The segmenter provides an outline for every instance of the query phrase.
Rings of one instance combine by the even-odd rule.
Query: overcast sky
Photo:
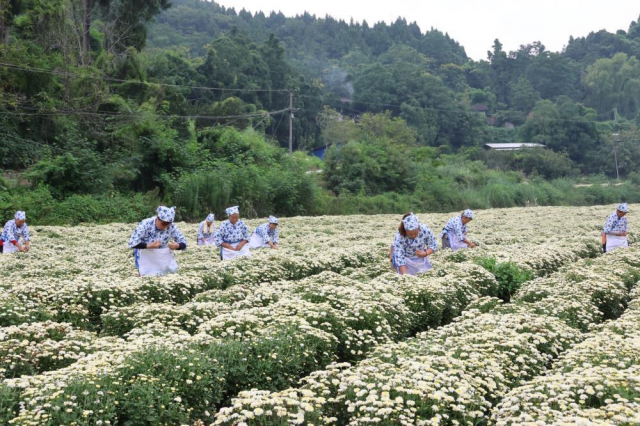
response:
[[[399,16],[405,17],[409,22],[416,21],[423,32],[433,27],[447,33],[465,47],[467,54],[474,59],[485,59],[496,37],[503,43],[505,51],[515,50],[522,44],[540,41],[550,50],[559,51],[567,44],[570,34],[575,37],[586,36],[589,32],[605,29],[613,33],[619,29],[627,30],[630,23],[638,19],[640,12],[640,0],[444,0],[280,0],[215,0],[220,4],[240,10],[244,8],[252,12],[261,10],[267,14],[273,10],[283,12],[287,17],[307,11],[320,17],[328,14],[338,19],[362,21],[366,20],[370,25],[378,21],[393,22]]]

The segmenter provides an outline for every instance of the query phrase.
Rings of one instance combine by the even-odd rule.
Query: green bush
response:
[[[208,358],[217,360],[225,372],[225,396],[227,400],[236,395],[239,391],[254,388],[276,391],[285,389],[293,385],[303,376],[324,367],[335,360],[334,355],[338,346],[335,341],[329,342],[295,326],[283,326],[266,336],[244,341],[227,340],[220,344],[214,344],[202,349]]]
[[[10,191],[0,191],[0,216],[6,220],[13,217],[16,210],[23,210],[27,212],[27,220],[29,224],[36,225],[40,224],[49,225],[76,225],[82,223],[137,222],[144,218],[153,214],[157,205],[157,200],[146,197],[142,194],[125,195],[117,193],[112,193],[98,196],[90,195],[72,195],[66,198],[58,199],[54,198],[48,186],[40,186],[34,189],[17,188]]]
[[[14,418],[18,412],[19,408],[20,388],[10,387],[5,384],[0,384],[0,424],[8,425],[10,420]]]
[[[48,185],[57,197],[62,197],[69,194],[78,193],[99,193],[105,190],[108,184],[104,179],[106,175],[104,166],[100,163],[100,159],[96,153],[87,149],[76,149],[73,153],[69,152],[55,156],[48,155],[32,166],[26,176],[34,186],[43,185]]]
[[[129,358],[123,370],[122,381],[128,384],[128,389],[119,407],[119,422],[125,424],[179,424],[190,423],[189,419],[206,418],[206,412],[215,413],[215,408],[222,400],[224,393],[225,374],[220,364],[213,358],[208,357],[194,349],[166,349],[150,348]]]
[[[483,267],[494,275],[499,284],[498,297],[506,302],[510,301],[511,297],[518,291],[523,283],[534,278],[534,273],[530,270],[522,268],[512,262],[506,262],[498,263],[495,258],[484,257],[474,259],[475,263]]]

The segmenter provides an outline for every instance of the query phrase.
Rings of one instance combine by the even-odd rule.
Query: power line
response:
[[[69,115],[83,115],[105,117],[136,117],[143,116],[147,113],[141,112],[133,112],[129,113],[115,112],[100,112],[78,111],[37,112],[22,112],[0,111],[1,114],[17,116],[38,117],[53,117]],[[247,118],[262,117],[279,114],[289,111],[289,108],[280,110],[238,115],[218,116],[196,115],[163,115],[155,113],[153,115],[154,118],[163,118],[206,119],[214,120],[231,119],[240,119]]]
[[[278,122],[277,126],[275,128],[274,132],[272,133],[272,137],[276,138],[276,134],[278,130],[283,118],[284,118],[284,113],[282,116],[281,114],[280,120]]]
[[[196,90],[206,90],[220,92],[236,92],[259,93],[263,92],[270,93],[289,93],[293,89],[252,89],[230,88],[219,88],[204,86],[197,86],[163,83],[132,80],[120,79],[113,77],[104,76],[86,75],[64,71],[60,71],[48,70],[40,68],[21,66],[13,64],[0,62],[0,67],[28,72],[41,73],[82,79],[87,78],[103,81],[108,81],[120,83],[126,83],[176,88],[186,88]]]
[[[206,90],[218,92],[275,93],[291,93],[292,89],[252,89],[230,88],[220,88],[162,83],[120,79],[112,77],[104,76],[85,75],[63,71],[55,71],[32,67],[21,66],[13,64],[0,62],[0,67],[28,72],[52,74],[65,77],[80,78],[87,78],[104,81],[108,81],[120,83],[126,83],[175,88],[186,88],[196,90]],[[450,109],[431,107],[418,107],[419,109],[428,111],[450,113],[461,115],[466,115],[474,113],[474,111],[461,109]],[[543,118],[534,116],[532,118],[539,121],[560,122],[590,123],[595,121],[586,120]],[[365,102],[359,101],[358,104],[383,107],[397,108],[401,108],[402,105],[383,103]],[[216,117],[198,116],[174,116],[172,117],[193,118],[208,118],[212,119]],[[318,98],[310,95],[297,94],[297,96],[307,98],[316,99]],[[611,114],[612,110],[607,112],[596,115],[597,118]],[[241,116],[231,116],[229,117],[220,117],[220,119],[235,118]],[[521,119],[528,119],[527,115],[522,113]],[[357,110],[346,107],[342,107],[357,112]],[[82,114],[92,114],[87,111]],[[283,111],[273,112],[278,113]]]

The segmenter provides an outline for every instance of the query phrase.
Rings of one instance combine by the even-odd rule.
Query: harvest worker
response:
[[[424,224],[420,223],[418,218],[414,213],[409,213],[404,215],[394,239],[391,248],[390,256],[392,265],[401,276],[407,274],[416,275],[432,268],[431,263],[427,257],[437,250],[437,243],[433,232]]]
[[[251,237],[249,244],[250,248],[269,248],[277,249],[278,243],[278,218],[269,215],[269,221],[257,227]]]
[[[187,240],[174,223],[175,213],[175,207],[158,206],[157,215],[141,221],[132,234],[128,246],[134,250],[135,265],[139,272],[140,276],[164,275],[171,272],[176,272],[178,268],[173,251],[178,250],[185,250],[187,246]]]
[[[215,232],[216,230],[214,222],[215,215],[211,213],[206,218],[204,221],[200,222],[198,230],[197,239],[197,245],[211,245],[215,244]]]
[[[14,219],[7,222],[6,223],[0,235],[0,253],[28,252],[30,247],[30,240],[28,227],[26,223],[26,215],[24,211],[17,211],[15,214]],[[19,242],[22,237],[24,245]]]
[[[452,218],[447,222],[440,235],[442,239],[442,248],[450,248],[454,251],[464,248],[476,248],[475,244],[467,238],[467,224],[472,220],[474,215],[472,210],[468,209],[463,212],[463,213]]]
[[[250,233],[245,223],[239,219],[239,206],[234,206],[226,209],[225,211],[229,219],[223,222],[220,227],[219,231],[216,235],[216,245],[221,248],[221,260],[229,260],[238,257],[251,257],[251,253],[247,244],[249,239]]]
[[[627,234],[628,236],[627,225],[627,218],[625,217],[629,210],[627,203],[622,203],[618,205],[617,210],[609,215],[606,220],[602,234],[602,239],[603,249],[606,253],[619,247],[628,247]]]

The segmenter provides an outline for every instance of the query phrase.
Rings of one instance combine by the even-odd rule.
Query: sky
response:
[[[487,51],[491,50],[494,40],[498,38],[506,51],[517,50],[520,45],[540,41],[551,51],[560,51],[568,42],[570,36],[579,37],[603,29],[613,33],[619,29],[627,30],[631,21],[637,21],[640,14],[640,0],[439,0],[224,0],[215,1],[226,7],[233,7],[238,11],[245,9],[252,12],[262,11],[268,13],[274,10],[292,16],[306,12],[322,17],[328,14],[337,19],[360,21],[366,20],[371,25],[377,21],[394,22],[398,16],[406,18],[408,22],[416,21],[423,32],[433,27],[447,33],[464,47],[468,56],[476,60],[487,58]]]

